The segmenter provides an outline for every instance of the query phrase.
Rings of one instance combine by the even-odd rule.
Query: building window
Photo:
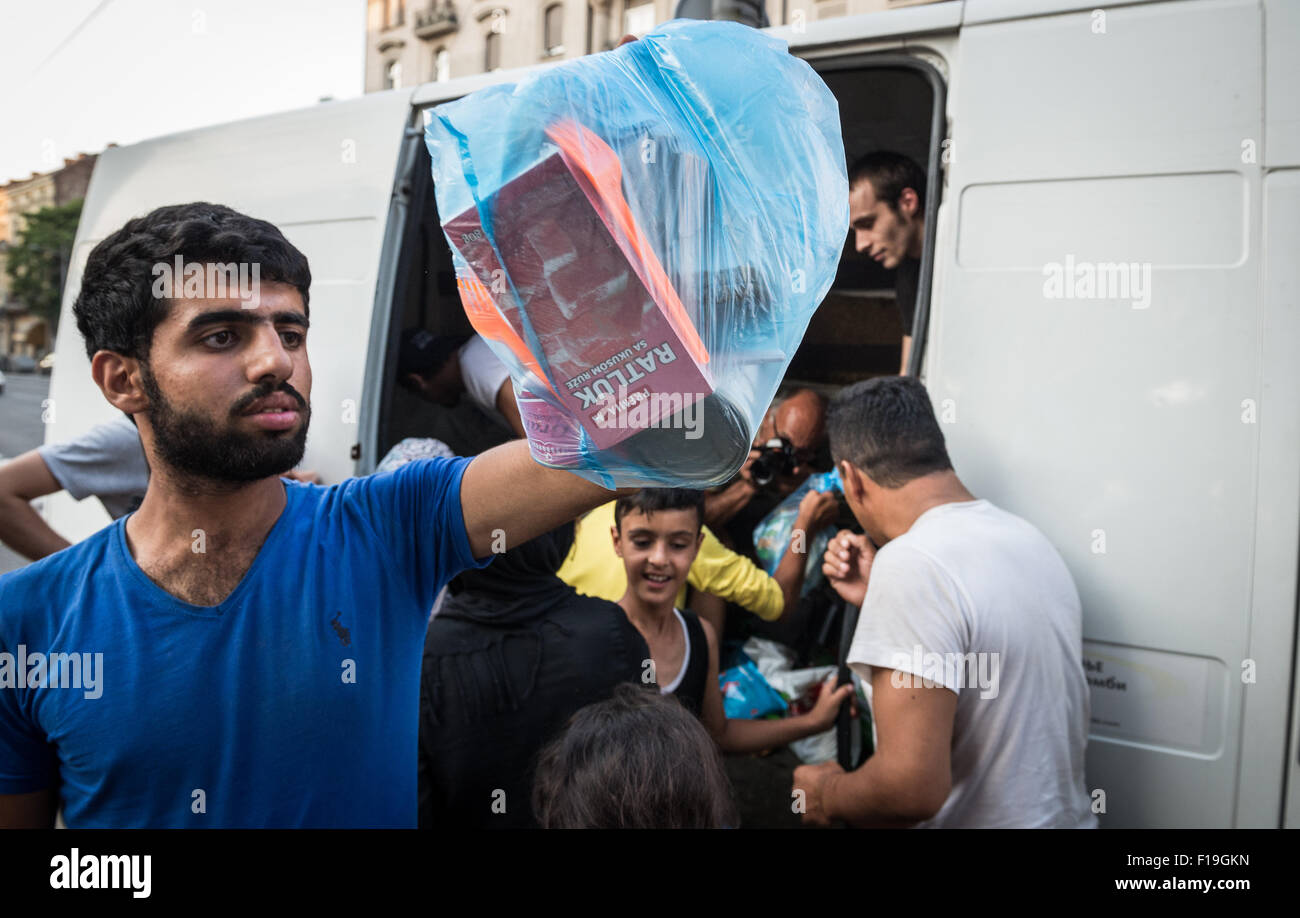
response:
[[[485,41],[485,63],[484,68],[486,72],[492,72],[500,69],[501,49],[500,41],[501,37],[500,32],[488,31]]]
[[[560,55],[564,52],[563,39],[563,5],[556,3],[546,7],[544,14],[544,28],[543,45],[544,53],[548,56]]]
[[[402,87],[401,79],[402,77],[400,60],[395,59],[386,64],[384,75],[384,89],[398,89]]]
[[[404,0],[387,0],[388,6],[388,26],[394,27],[402,25],[404,21]]]
[[[435,52],[434,59],[434,79],[438,82],[447,82],[450,78],[450,58],[448,49],[444,47],[439,49]]]
[[[624,33],[640,37],[653,29],[656,23],[654,2],[648,2],[625,8],[625,20]]]
[[[594,49],[594,26],[595,12],[592,4],[586,4],[586,36],[585,53],[588,54],[592,53]]]

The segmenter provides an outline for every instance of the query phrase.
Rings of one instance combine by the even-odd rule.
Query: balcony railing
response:
[[[456,30],[458,26],[458,18],[454,7],[449,1],[441,4],[432,4],[426,9],[417,11],[414,31],[416,36],[421,39],[432,39]]]

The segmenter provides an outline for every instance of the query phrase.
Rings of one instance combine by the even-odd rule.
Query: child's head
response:
[[[536,774],[533,796],[534,813],[543,828],[723,828],[737,825],[729,783],[716,746],[703,725],[671,695],[662,695],[653,688],[620,683],[608,700],[591,704],[575,713],[560,736],[542,752]]]
[[[615,522],[612,533],[615,551],[622,558],[627,574],[629,590],[647,605],[656,605],[673,600],[684,583],[701,544],[704,501],[703,492],[689,489],[643,489],[631,495],[619,498],[615,505]]]

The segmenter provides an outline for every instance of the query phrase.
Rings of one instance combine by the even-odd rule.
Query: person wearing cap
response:
[[[403,331],[399,350],[398,383],[426,401],[446,407],[453,407],[465,394],[483,414],[517,438],[525,438],[525,434],[508,368],[496,356],[479,335],[434,335],[421,327]]]

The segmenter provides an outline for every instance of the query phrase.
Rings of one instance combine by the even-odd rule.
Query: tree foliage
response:
[[[5,266],[11,280],[12,296],[24,304],[34,313],[47,319],[52,333],[56,331],[62,297],[61,281],[65,279],[83,203],[81,198],[60,206],[47,207],[26,215],[26,225],[15,244],[9,248]]]

